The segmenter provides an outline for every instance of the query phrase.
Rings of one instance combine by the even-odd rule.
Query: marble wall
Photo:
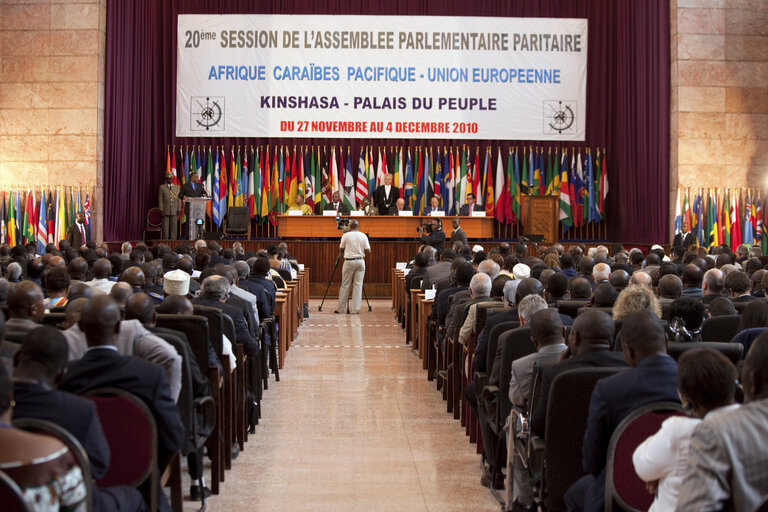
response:
[[[105,36],[106,18],[106,0],[0,0],[0,138],[0,189],[46,185],[55,187],[61,185],[87,188],[91,195],[94,238],[101,239],[102,211]]]
[[[670,0],[672,65],[671,70],[671,194],[675,194],[677,186],[688,187],[751,187],[768,188],[768,0]]]

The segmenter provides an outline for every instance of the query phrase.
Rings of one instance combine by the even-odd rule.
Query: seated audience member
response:
[[[579,511],[603,511],[605,499],[605,468],[608,444],[616,427],[629,413],[646,404],[657,402],[679,402],[677,391],[677,364],[666,352],[666,336],[659,316],[654,312],[643,310],[631,314],[625,320],[620,334],[623,344],[623,354],[631,369],[598,381],[591,396],[588,419],[582,446],[583,468],[588,474],[580,479],[571,486],[564,498],[568,510]]]
[[[215,307],[221,310],[232,318],[234,324],[236,335],[236,341],[243,344],[246,354],[257,358],[259,349],[258,343],[251,335],[244,315],[241,308],[230,304],[226,303],[229,292],[230,285],[228,280],[222,276],[213,275],[203,280],[199,296],[191,301],[195,304]]]
[[[490,299],[490,295],[492,284],[491,278],[486,274],[479,272],[473,276],[468,289],[469,294],[469,298],[455,299],[448,316],[446,323],[446,330],[449,335],[453,335],[455,329],[463,327],[466,318],[463,316],[465,307],[469,304],[488,301]],[[461,340],[461,333],[457,339]]]
[[[91,466],[91,472],[94,479],[100,479],[105,476],[110,464],[110,452],[93,401],[54,388],[63,375],[67,362],[67,344],[61,332],[50,326],[41,326],[29,332],[18,354],[18,361],[13,374],[13,392],[16,405],[13,410],[13,419],[30,418],[49,421],[63,428],[74,436],[84,448]],[[94,487],[94,511],[141,511],[145,509],[143,498],[137,490],[128,486],[117,486],[104,488]]]
[[[44,300],[44,306],[49,311],[54,308],[63,308],[68,302],[67,296],[70,284],[69,274],[64,270],[59,268],[51,268],[44,274],[47,296]]]
[[[702,297],[702,283],[704,270],[700,267],[694,264],[688,264],[683,269],[682,277],[683,287],[682,296],[698,297]]]
[[[410,294],[411,284],[414,278],[419,277],[423,278],[426,274],[429,260],[427,255],[423,252],[418,252],[414,258],[414,266],[405,277],[405,289],[407,294]]]
[[[569,254],[563,254],[560,258],[560,266],[562,273],[566,275],[570,279],[575,277],[579,274],[574,268],[574,261],[573,257]]]
[[[618,293],[615,289],[609,282],[605,281],[595,287],[592,294],[590,302],[591,307],[601,307],[612,308],[617,299]]]
[[[118,321],[118,330],[113,334],[114,342],[110,342],[121,355],[137,357],[158,365],[163,369],[174,401],[178,398],[181,384],[181,358],[173,347],[144,328],[138,320]],[[68,356],[70,362],[83,358],[88,353],[87,334],[82,328],[83,322],[83,311],[81,311],[79,321],[63,331],[69,348]],[[109,297],[109,304],[120,310],[115,302]],[[86,303],[81,307],[85,307]]]
[[[569,290],[571,298],[575,300],[582,299],[590,299],[592,291],[591,286],[588,280],[582,277],[572,278],[569,284]]]
[[[630,278],[629,283],[631,285],[641,285],[649,287],[649,288],[653,286],[653,278],[649,273],[642,270],[638,270],[633,272]]]
[[[7,302],[8,306],[9,318],[6,322],[4,336],[0,345],[0,356],[11,361],[26,334],[39,326],[45,313],[43,293],[39,286],[30,281],[23,281],[10,288]]]
[[[690,437],[695,427],[705,418],[738,408],[734,403],[736,376],[736,369],[729,359],[719,352],[711,349],[695,349],[682,354],[678,362],[678,389],[682,404],[689,417],[674,416],[665,420],[659,431],[644,441],[633,453],[634,470],[656,495],[649,512],[674,511],[677,504],[680,485],[688,467],[688,456]]]
[[[739,331],[756,328],[764,328],[768,327],[768,302],[761,300],[759,301],[752,301],[745,307],[741,314],[741,319],[739,327]]]
[[[106,296],[97,296],[87,301],[82,309],[79,327],[87,339],[88,349],[82,359],[72,362],[59,386],[61,390],[82,394],[98,388],[115,387],[133,394],[148,406],[155,420],[157,431],[158,463],[162,472],[173,453],[180,449],[183,443],[185,431],[180,419],[170,387],[161,367],[138,358],[119,354],[117,348],[118,340],[116,336],[120,330],[120,312],[112,299]],[[159,488],[158,497],[158,510],[169,511],[170,507],[164,493]],[[145,485],[142,490],[146,501],[150,491]]]
[[[661,318],[661,308],[657,299],[649,286],[631,284],[620,293],[613,307],[613,317],[614,321],[621,321],[631,314],[638,311],[648,310],[654,313],[657,317]]]
[[[545,309],[537,312],[533,315],[530,322],[531,334],[531,340],[536,347],[537,352],[516,360],[512,363],[510,379],[509,396],[510,402],[516,407],[528,411],[535,365],[541,368],[546,368],[557,362],[561,354],[567,347],[564,342],[565,329],[556,310],[552,309]],[[528,471],[516,460],[513,467],[514,481],[514,494],[517,498],[512,505],[512,510],[532,510],[534,506],[534,498]]]
[[[749,277],[746,273],[737,271],[738,272],[732,272],[725,277],[725,287],[729,290],[730,296],[734,303],[748,302],[760,299],[751,295],[752,283]]]
[[[690,297],[681,297],[671,304],[669,315],[670,328],[676,336],[674,341],[683,342],[700,342],[703,323],[706,317],[706,309],[704,305],[700,300]]]
[[[14,403],[12,382],[4,366],[0,364],[0,423],[5,428],[0,428],[0,469],[16,482],[21,489],[24,501],[32,511],[85,510],[87,495],[82,473],[75,460],[74,456],[62,442],[52,437],[23,431],[11,425]]]
[[[90,298],[94,296],[96,290],[92,288],[85,283],[81,281],[70,281],[70,286],[67,295],[67,301],[70,302],[78,298]]]
[[[568,281],[566,276],[561,272],[556,272],[549,278],[545,293],[545,298],[549,304],[553,304],[561,300],[567,300],[571,298],[568,292]]]
[[[459,261],[454,271],[454,287],[446,289],[437,295],[434,309],[436,322],[441,326],[445,325],[452,301],[455,300],[455,294],[460,293],[467,292],[470,281],[475,274],[475,268],[468,262],[462,262],[457,258]]]
[[[145,276],[141,266],[131,266],[124,271],[120,280],[130,285],[134,293],[144,292],[146,283]]]
[[[469,340],[469,336],[474,332],[477,316],[477,308],[479,304],[490,305],[501,303],[503,299],[503,291],[505,283],[511,280],[508,276],[499,274],[491,283],[491,288],[490,295],[485,301],[480,301],[470,306],[466,317],[461,327],[459,334],[459,343],[466,346]],[[472,291],[471,286],[469,291]]]
[[[22,269],[21,265],[17,262],[11,262],[6,268],[6,276],[7,280],[11,283],[19,283],[22,279]]]
[[[610,267],[604,263],[598,263],[594,265],[592,272],[592,277],[594,282],[593,289],[603,283],[609,284],[609,280],[611,271]]]
[[[531,432],[543,438],[546,421],[546,411],[549,391],[556,376],[565,371],[578,368],[601,367],[626,367],[626,362],[621,354],[611,350],[614,338],[615,324],[611,317],[604,312],[596,310],[587,310],[575,319],[567,341],[568,347],[567,351],[563,354],[563,360],[545,370],[542,375],[540,398],[532,411],[531,418]]]
[[[251,335],[256,339],[259,323],[259,318],[269,316],[265,314],[264,305],[266,301],[266,297],[262,295],[258,298],[247,290],[237,286],[239,275],[234,266],[230,265],[217,265],[214,269],[217,275],[225,277],[228,281],[230,285],[229,292],[229,296],[226,302],[242,309],[245,318],[248,324]]]
[[[45,267],[41,259],[35,258],[28,261],[26,267],[26,280],[33,282],[42,288],[44,283],[40,280]]]
[[[7,279],[3,278],[0,278],[0,305],[7,305],[7,300],[8,294],[11,286]]]
[[[109,279],[112,272],[112,263],[107,258],[101,258],[96,261],[93,266],[93,279],[85,283],[94,288],[100,290],[106,294],[110,293],[112,287],[115,283]]]
[[[742,373],[742,383],[746,400],[745,404],[736,410],[707,417],[694,429],[690,442],[687,471],[680,487],[677,510],[763,510],[768,494],[768,478],[765,471],[765,441],[768,437],[768,334],[763,333],[754,341],[747,354]]]
[[[739,315],[733,303],[729,298],[722,296],[710,301],[707,311],[708,318],[720,316],[724,316]]]
[[[450,249],[446,249],[441,252],[439,261],[425,269],[425,276],[422,282],[421,290],[425,290],[434,287],[438,292],[448,287],[448,281],[450,274],[453,261],[456,257],[456,253]],[[435,249],[430,246],[429,249]]]
[[[194,273],[194,265],[193,261],[190,257],[186,256],[179,259],[177,263],[177,270],[184,272],[190,276],[189,285],[189,293],[194,294],[198,292],[200,288],[200,285],[198,281],[194,279],[191,279]]]
[[[109,295],[115,302],[118,307],[122,310],[124,310],[126,301],[128,297],[134,293],[133,289],[128,283],[122,282],[116,282],[112,288]]]
[[[659,299],[660,305],[670,304],[682,296],[682,282],[679,277],[673,274],[668,274],[660,277],[657,292]]]

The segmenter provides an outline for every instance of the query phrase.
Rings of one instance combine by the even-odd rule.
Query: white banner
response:
[[[587,23],[586,19],[378,16],[258,15],[178,15],[176,135],[182,137],[276,137],[552,140],[584,141],[585,135],[587,47]]]

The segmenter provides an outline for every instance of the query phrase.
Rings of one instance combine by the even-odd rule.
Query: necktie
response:
[[[86,242],[86,237],[83,224],[78,224],[80,230],[81,236],[81,244],[85,244]]]

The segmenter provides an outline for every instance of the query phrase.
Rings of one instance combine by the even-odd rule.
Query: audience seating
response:
[[[609,316],[613,316],[613,307],[602,307],[590,306],[588,307],[582,307],[577,310],[577,316],[587,311],[601,311],[609,315]]]
[[[702,328],[701,335],[702,341],[711,341],[724,342],[729,341],[738,333],[741,317],[737,315],[729,315],[727,316],[719,316],[705,319]]]
[[[147,214],[146,223],[143,235],[143,241],[160,238],[162,230],[163,216],[162,211],[157,207],[152,207]],[[148,236],[150,234],[153,236]]]
[[[668,354],[676,360],[685,352],[692,349],[703,348],[707,348],[716,350],[722,353],[736,365],[742,359],[744,348],[740,343],[706,342],[669,342],[667,349]]]
[[[87,498],[86,507],[89,512],[93,510],[93,481],[90,462],[86,453],[80,442],[69,432],[63,428],[49,421],[30,418],[22,418],[13,420],[14,427],[34,433],[47,435],[55,438],[62,442],[70,451],[74,458],[77,465],[81,471],[87,494]],[[0,503],[5,503],[1,496]]]
[[[3,503],[3,512],[31,512],[24,500],[24,496],[23,492],[13,479],[12,479],[4,472],[0,470],[0,503]]]
[[[54,327],[58,327],[66,318],[66,314],[57,312],[45,313],[42,324],[47,325]]]
[[[621,510],[647,510],[653,502],[653,495],[648,492],[645,484],[635,473],[632,458],[635,449],[644,441],[659,430],[663,421],[674,415],[684,415],[681,405],[674,402],[660,402],[646,405],[632,412],[618,425],[611,438],[607,455],[605,499],[605,511],[611,512],[616,504]]]
[[[578,310],[584,307],[588,304],[589,300],[587,299],[577,299],[573,300],[563,300],[557,302],[557,308],[560,313],[575,318],[578,314]]]
[[[150,499],[149,508],[152,512],[157,509],[159,486],[172,479],[171,502],[174,512],[181,512],[181,481],[179,455],[178,451],[167,463],[166,469],[161,476],[157,458],[158,442],[155,421],[149,408],[140,400],[131,394],[119,389],[111,388],[103,388],[90,391],[87,396],[95,402],[100,421],[110,449],[111,457],[110,466],[105,476],[96,483],[100,486],[127,485],[137,487],[144,485],[149,486]]]

